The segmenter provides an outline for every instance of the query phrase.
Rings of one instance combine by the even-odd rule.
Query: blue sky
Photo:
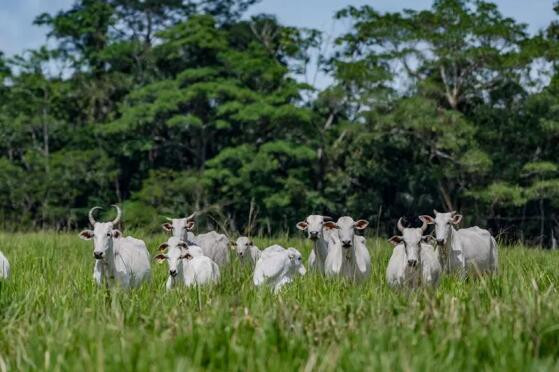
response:
[[[262,12],[276,14],[281,22],[289,25],[310,27],[319,29],[331,35],[336,35],[345,29],[347,25],[332,19],[334,12],[348,5],[360,5],[369,4],[380,10],[387,11],[395,11],[404,8],[412,8],[417,9],[429,7],[433,0],[283,0],[265,0],[251,9],[250,14]],[[20,53],[26,49],[35,48],[46,42],[45,29],[30,25],[34,18],[42,12],[55,12],[60,9],[67,8],[73,4],[74,0],[0,0],[0,50],[9,55]],[[503,13],[529,25],[529,29],[533,32],[545,27],[554,17],[552,9],[553,0],[496,0]]]

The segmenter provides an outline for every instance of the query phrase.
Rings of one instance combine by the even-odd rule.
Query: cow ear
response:
[[[79,233],[79,237],[83,240],[91,240],[94,236],[94,232],[91,230],[84,230]]]
[[[396,246],[402,243],[403,241],[403,237],[399,236],[392,236],[388,241],[391,243],[395,246]]]
[[[163,254],[159,254],[153,258],[160,264],[164,262],[167,258],[167,256]]]
[[[331,221],[326,221],[328,222],[324,222],[323,226],[327,228],[328,229],[335,229],[339,228],[337,224],[336,223]]]
[[[194,257],[189,253],[187,253],[181,256],[182,259],[190,260]]]
[[[158,247],[160,248],[158,248],[160,252],[164,252],[168,247],[169,246],[168,243],[163,243]]]
[[[452,224],[456,225],[460,223],[463,217],[462,215],[458,214],[457,214],[452,217]]]
[[[173,230],[172,224],[168,222],[163,224],[162,225],[163,230],[167,231],[168,232],[172,232]]]
[[[120,230],[116,229],[115,229],[113,230],[112,231],[112,237],[116,239],[121,238],[122,236],[122,234]]]
[[[308,223],[304,221],[300,221],[302,222],[298,222],[296,226],[298,229],[303,231],[307,229],[308,225]]]
[[[430,244],[436,244],[435,239],[432,235],[428,235],[426,236],[422,236],[421,240],[423,243]]]
[[[193,221],[188,221],[186,224],[185,228],[188,230],[192,230],[195,224],[195,222]]]
[[[422,215],[418,217],[421,221],[429,225],[431,225],[435,223],[435,219],[432,217],[428,215]]]
[[[369,224],[368,221],[362,219],[357,221],[354,224],[354,228],[358,230],[364,230],[368,225]]]

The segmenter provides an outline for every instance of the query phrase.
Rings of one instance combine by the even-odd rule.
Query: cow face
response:
[[[247,237],[240,237],[236,240],[235,245],[235,249],[238,255],[241,260],[250,255],[250,250],[253,245],[252,241]]]
[[[403,243],[406,256],[406,260],[409,267],[416,267],[420,261],[421,249],[421,244],[427,242],[429,237],[422,237],[423,231],[421,228],[403,228],[401,236],[394,236],[389,239],[390,242],[396,246]]]
[[[456,225],[460,223],[462,219],[462,215],[458,214],[455,212],[444,213],[440,213],[434,210],[435,218],[427,215],[420,216],[420,218],[430,224],[435,224],[435,237],[438,245],[441,246],[446,245],[449,239],[451,231],[453,225]]]
[[[361,220],[355,221],[350,217],[344,216],[346,217],[340,217],[336,223],[336,226],[338,230],[338,235],[343,248],[350,249],[353,245],[355,233],[355,230],[363,230],[368,226],[368,222],[365,220]]]
[[[165,231],[170,232],[172,236],[183,241],[187,241],[187,233],[194,228],[195,222],[192,218],[188,217],[184,218],[168,218],[169,222],[163,223],[162,227]]]
[[[323,237],[323,228],[336,228],[336,224],[331,221],[331,217],[324,216],[318,215],[310,215],[303,221],[297,223],[297,228],[303,231],[307,231],[307,235],[309,239],[315,241]]]
[[[159,254],[154,258],[160,263],[167,261],[169,270],[169,275],[172,277],[176,277],[179,272],[179,265],[182,259],[188,258],[188,248],[186,243],[177,238],[171,237],[166,243],[162,243],[159,247],[160,254]]]
[[[298,250],[294,248],[291,247],[287,249],[288,255],[290,262],[291,270],[301,275],[305,275],[306,274],[306,270],[303,263],[302,256]]]
[[[108,254],[112,253],[113,245],[113,239],[121,238],[121,233],[118,229],[113,229],[113,222],[95,222],[93,230],[83,230],[79,235],[82,240],[93,240],[94,244],[94,250],[93,254],[95,259],[104,259]]]

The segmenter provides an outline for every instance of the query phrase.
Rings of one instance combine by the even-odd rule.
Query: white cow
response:
[[[251,239],[244,236],[240,236],[233,244],[234,248],[238,256],[241,263],[254,267],[256,263],[260,257],[262,253],[258,247],[254,245]]]
[[[0,279],[8,279],[10,274],[10,265],[8,260],[1,251],[0,253]]]
[[[171,232],[172,236],[186,242],[191,242],[201,247],[204,254],[210,258],[221,267],[225,266],[229,261],[229,240],[224,234],[220,234],[214,231],[198,235],[194,235],[191,231],[194,227],[195,223],[194,218],[196,214],[195,213],[185,218],[179,218],[175,219],[171,218],[166,218],[170,221],[162,225],[162,226],[165,231]]]
[[[420,217],[424,225],[420,228],[404,228],[402,224],[402,218],[399,219],[397,226],[403,236],[394,236],[388,240],[395,246],[387,267],[386,277],[388,284],[392,287],[417,287],[423,285],[437,286],[442,269],[439,259],[438,251],[434,249],[432,245],[428,244],[430,237],[424,237],[423,234],[427,227],[427,221]]]
[[[296,226],[299,230],[306,231],[309,239],[313,241],[313,248],[309,256],[308,263],[309,267],[316,270],[321,273],[325,273],[325,263],[328,252],[328,246],[330,238],[330,234],[332,233],[331,229],[335,228],[335,223],[333,223],[331,217],[319,215],[309,215],[304,221],[298,222]]]
[[[371,259],[365,243],[365,238],[361,236],[355,235],[355,230],[363,230],[368,226],[368,222],[365,220],[354,221],[351,217],[340,217],[336,223],[336,227],[330,237],[327,257],[325,263],[325,273],[329,276],[339,276],[358,281],[363,280],[369,277],[371,272]]]
[[[256,286],[267,285],[273,288],[275,294],[286,284],[290,283],[296,275],[305,275],[306,271],[302,261],[302,257],[299,251],[294,248],[285,249],[278,245],[274,245],[263,251],[261,256],[256,264],[253,276],[253,281]]]
[[[497,243],[488,230],[482,229],[476,226],[474,227],[457,230],[453,227],[461,222],[462,216],[453,211],[448,213],[440,213],[434,210],[435,218],[427,215],[419,217],[424,219],[430,224],[435,224],[435,235],[439,249],[441,250],[441,255],[445,271],[458,271],[463,277],[469,269],[479,273],[488,272],[496,272],[498,268],[498,258]]]
[[[169,276],[166,283],[166,289],[169,290],[178,284],[184,285],[187,287],[215,283],[219,281],[220,277],[220,273],[218,265],[208,257],[204,255],[200,247],[193,245],[187,245],[187,243],[175,237],[170,237],[167,242],[160,245],[159,250],[161,253],[155,257],[159,263],[167,261],[169,268]]]
[[[93,239],[95,264],[93,275],[95,281],[100,286],[104,280],[110,286],[117,284],[124,288],[138,287],[142,282],[149,280],[151,275],[150,260],[150,256],[145,243],[141,240],[130,237],[122,237],[122,233],[113,227],[119,222],[121,215],[121,211],[119,207],[115,205],[117,212],[117,217],[111,222],[96,222],[93,216],[93,212],[101,207],[95,207],[90,210],[89,215],[89,220],[94,230],[84,230],[79,235],[82,240],[89,240]]]

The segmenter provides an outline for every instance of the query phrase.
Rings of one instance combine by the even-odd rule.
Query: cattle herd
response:
[[[231,243],[225,235],[214,231],[197,235],[192,234],[195,223],[195,214],[182,218],[170,218],[161,227],[172,235],[167,241],[162,243],[154,259],[160,263],[168,262],[167,291],[178,285],[189,286],[217,283],[220,279],[220,269],[229,264],[231,248],[241,263],[253,268],[253,282],[255,286],[268,286],[276,293],[298,275],[304,276],[306,272],[301,253],[293,247],[286,248],[276,244],[261,250],[255,246],[249,237],[241,236]],[[401,235],[392,236],[389,241],[395,246],[386,268],[386,281],[392,287],[436,286],[443,273],[455,272],[462,277],[471,273],[496,273],[498,266],[497,243],[487,230],[477,227],[455,229],[463,217],[455,212],[441,213],[434,211],[434,217],[427,215],[418,216],[423,226],[416,228],[403,226],[402,218],[396,223]],[[340,277],[357,282],[367,279],[371,273],[371,259],[364,236],[355,233],[365,230],[369,223],[365,220],[354,221],[351,217],[341,217],[335,222],[328,216],[310,215],[296,225],[312,242],[312,248],[308,260],[309,269],[325,276]],[[93,215],[99,207],[92,208],[89,212],[89,219],[92,229],[79,232],[80,239],[93,240],[93,255],[95,259],[93,278],[98,285],[117,286],[125,288],[136,287],[150,279],[152,258],[144,241],[129,236],[125,237],[116,227],[122,216],[120,208],[115,205],[118,216],[111,222],[98,222]],[[10,273],[10,267],[7,259],[0,251],[0,279],[7,279]],[[434,234],[427,234],[428,225],[435,225]]]

